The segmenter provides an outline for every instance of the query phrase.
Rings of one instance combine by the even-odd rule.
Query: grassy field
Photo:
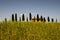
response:
[[[5,23],[7,22],[4,22],[0,23],[0,40],[60,40],[60,23],[48,23],[34,22],[9,22]]]

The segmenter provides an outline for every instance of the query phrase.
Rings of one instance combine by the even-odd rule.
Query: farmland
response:
[[[60,40],[60,23],[51,23],[37,22],[1,22],[0,25],[0,40]]]

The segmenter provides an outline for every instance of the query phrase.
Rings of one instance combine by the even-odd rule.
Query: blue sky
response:
[[[29,14],[31,12],[33,16],[36,16],[36,14],[39,14],[39,16],[43,15],[41,16],[46,17],[46,20],[48,16],[51,18],[57,19],[56,18],[58,19],[58,22],[60,22],[60,0],[0,0],[0,21],[4,20],[5,16],[8,20],[11,20],[11,17],[12,13],[14,13],[12,14],[17,13],[18,17],[18,20],[20,16],[21,18],[21,15],[19,15],[24,13],[25,15],[26,18]]]

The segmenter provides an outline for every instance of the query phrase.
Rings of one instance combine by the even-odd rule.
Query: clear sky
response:
[[[36,15],[38,12],[39,16],[43,15],[42,16],[47,18],[49,16],[51,18],[57,19],[56,18],[58,19],[58,22],[60,22],[60,0],[0,0],[0,21],[4,20],[5,16],[8,20],[11,20],[11,17],[12,13],[17,13],[18,17],[18,18],[22,16],[19,14],[23,14],[24,13],[26,17],[28,16],[30,12],[31,12],[33,16],[37,16]]]

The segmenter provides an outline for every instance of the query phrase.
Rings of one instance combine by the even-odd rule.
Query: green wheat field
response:
[[[49,23],[45,22],[47,23],[41,22],[0,22],[0,40],[60,40],[60,23]]]

